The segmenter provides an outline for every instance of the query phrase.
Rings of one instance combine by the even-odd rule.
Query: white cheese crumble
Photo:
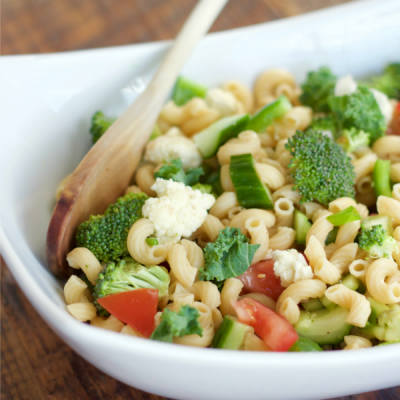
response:
[[[387,95],[375,89],[371,88],[370,90],[372,93],[378,105],[381,112],[385,119],[386,125],[390,124],[393,114],[393,110],[394,106],[392,102],[389,99]]]
[[[195,168],[201,165],[202,161],[202,158],[194,142],[190,139],[179,134],[171,129],[171,134],[163,135],[151,141],[146,145],[146,149],[144,159],[153,163],[158,164],[171,161],[173,159],[180,158],[183,164],[183,168]]]
[[[183,237],[188,237],[202,225],[207,216],[207,211],[214,204],[215,199],[212,195],[200,193],[200,190],[194,190],[190,187],[178,182],[157,178],[155,184],[150,188],[157,193],[158,198],[148,198],[142,208],[142,215],[147,218],[153,223],[156,237],[158,238],[160,243],[169,244],[176,243]]]
[[[209,106],[210,107],[219,111],[222,117],[230,116],[237,113],[239,106],[238,101],[232,93],[222,89],[216,88],[208,90],[206,97],[206,101]]]
[[[358,86],[356,81],[355,81],[351,75],[347,75],[337,80],[334,91],[334,96],[339,96],[350,95],[356,91]]]
[[[309,279],[313,278],[314,274],[311,268],[307,263],[303,255],[294,249],[282,251],[278,250],[272,252],[272,257],[274,261],[274,266],[273,268],[275,275],[281,279],[281,284],[283,287],[287,287],[291,284],[298,281]]]

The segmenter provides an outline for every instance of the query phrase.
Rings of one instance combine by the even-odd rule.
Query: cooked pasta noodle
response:
[[[70,314],[76,319],[83,322],[87,321],[91,321],[92,319],[96,317],[96,310],[95,305],[89,302],[81,302],[79,303],[72,304],[67,306],[67,308]]]
[[[155,170],[154,166],[150,164],[149,164],[141,166],[141,167],[137,170],[135,178],[137,186],[140,188],[141,192],[143,192],[152,197],[156,197],[157,193],[151,189],[155,182],[154,174]]]
[[[209,215],[210,214],[221,220],[227,217],[230,209],[239,205],[238,201],[234,192],[224,192],[216,201],[209,211]]]
[[[344,342],[345,340],[346,346],[342,349],[344,350],[348,350],[361,349],[365,348],[372,347],[372,345],[371,341],[365,338],[357,336],[349,335],[344,337]]]
[[[295,325],[298,321],[300,317],[300,311],[298,306],[296,302],[290,297],[286,297],[282,302],[279,309],[279,314],[285,318],[286,319],[287,319],[290,324]]]
[[[246,298],[250,298],[254,300],[259,301],[260,303],[274,311],[276,310],[276,302],[270,297],[262,293],[255,292],[251,292],[243,295],[239,297],[239,300]]]
[[[377,202],[377,208],[379,215],[386,215],[390,217],[394,221],[395,225],[400,225],[400,201],[399,201],[395,199],[384,196],[379,196]]]
[[[285,184],[285,178],[283,174],[276,167],[263,163],[256,163],[256,169],[262,182],[266,184],[272,190],[277,190]]]
[[[87,284],[75,275],[72,275],[68,280],[64,287],[64,294],[67,305],[70,305],[76,303],[84,302],[88,302],[88,300],[84,293],[87,288]]]
[[[339,270],[341,274],[348,272],[349,265],[355,260],[358,251],[358,247],[357,243],[350,243],[345,245],[334,252],[330,258],[330,262]]]
[[[239,134],[238,138],[231,139],[225,144],[219,148],[217,155],[219,163],[222,166],[230,163],[231,156],[235,155],[251,153],[250,154],[254,155],[260,150],[261,146],[260,140],[258,136],[255,132],[249,130],[243,132]]]
[[[263,210],[259,209],[247,209],[242,211],[231,219],[230,227],[240,228],[242,233],[246,234],[247,230],[245,227],[245,222],[250,218],[258,218],[263,220],[267,229],[275,225],[276,219],[275,215],[270,211]]]
[[[365,284],[366,278],[366,272],[369,265],[368,261],[360,259],[357,259],[352,262],[349,266],[349,273],[359,279]]]
[[[171,269],[174,273],[177,279],[183,286],[190,287],[193,283],[195,279],[198,270],[190,264],[187,256],[187,252],[185,247],[180,244],[173,244],[168,251],[167,259]]]
[[[96,284],[96,280],[100,271],[103,270],[99,262],[92,252],[88,249],[83,247],[77,247],[67,254],[67,261],[69,265],[73,268],[77,269],[81,269],[85,274],[89,281],[94,285]]]
[[[286,288],[279,297],[276,304],[276,311],[280,314],[281,307],[285,300],[289,297],[297,304],[302,301],[307,300],[311,298],[317,298],[321,297],[324,293],[326,289],[326,284],[318,279],[309,279],[295,282]]]
[[[273,250],[285,250],[289,248],[294,243],[296,234],[295,230],[291,228],[285,227],[278,227],[277,233],[269,239],[269,248]]]
[[[97,316],[90,321],[90,325],[116,332],[121,332],[125,325],[125,324],[112,315],[108,316],[110,317],[101,317]]]
[[[353,290],[348,289],[347,287],[342,284],[338,284],[328,288],[325,292],[325,296],[332,302],[339,305],[344,308],[349,309],[349,313],[346,318],[346,322],[350,324],[354,325],[358,327],[365,327],[371,312],[371,307],[369,302],[366,297],[360,294]]]
[[[130,229],[127,238],[127,247],[130,254],[135,260],[147,266],[156,265],[166,260],[168,248],[164,244],[159,244],[152,246],[148,245],[146,241],[147,238],[154,234],[154,227],[151,221],[146,218],[142,218],[135,222]]]
[[[326,212],[316,219],[307,234],[306,239],[306,243],[307,245],[309,241],[311,237],[311,236],[315,236],[318,241],[323,245],[324,245],[326,239],[328,234],[334,228],[333,224],[328,221],[326,217],[330,215],[332,215],[333,214],[327,211]]]
[[[395,262],[388,259],[376,259],[367,269],[365,281],[368,291],[374,299],[384,304],[394,304],[400,302],[400,283],[395,282],[391,283],[387,283],[387,281],[399,272],[398,266]]]
[[[223,288],[221,292],[221,301],[220,310],[223,316],[228,315],[237,315],[231,303],[232,301],[236,301],[243,287],[243,283],[239,279],[233,278],[228,278],[224,283]]]
[[[122,334],[126,334],[132,336],[138,337],[141,338],[145,338],[145,336],[141,334],[130,326],[129,325],[125,325],[121,330],[120,333]]]
[[[268,231],[266,227],[263,219],[254,217],[251,217],[245,221],[245,227],[249,233],[251,239],[250,242],[252,244],[258,244],[261,246],[257,250],[253,257],[252,264],[254,264],[265,258],[266,254],[268,253],[269,245],[269,238]]]

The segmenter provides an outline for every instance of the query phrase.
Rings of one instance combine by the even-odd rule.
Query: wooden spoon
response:
[[[130,182],[160,111],[183,65],[197,42],[208,30],[225,4],[228,0],[200,0],[193,10],[180,32],[162,64],[145,91],[113,124],[94,146],[90,150],[74,172],[64,190],[55,208],[48,228],[46,244],[46,252],[48,264],[52,272],[59,277],[68,277],[73,273],[66,261],[66,255],[73,248],[77,227],[91,215],[103,213],[107,206],[115,201],[124,191]]]

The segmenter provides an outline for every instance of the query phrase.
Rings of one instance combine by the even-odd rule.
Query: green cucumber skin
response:
[[[384,160],[378,159],[375,164],[373,172],[373,180],[375,193],[378,198],[381,195],[388,197],[392,197],[392,194],[390,182],[390,164],[391,164],[390,160]]]
[[[378,302],[372,298],[371,297],[367,297],[367,299],[370,303],[371,307],[371,313],[369,317],[368,322],[372,325],[376,325],[380,314],[385,311],[389,311],[391,309],[386,305]]]
[[[216,154],[220,146],[226,143],[229,139],[237,137],[244,129],[250,117],[248,114],[236,116],[238,115],[223,118],[214,123],[207,128],[193,136],[193,139],[204,159],[212,157]]]
[[[325,308],[324,307],[324,306],[318,298],[314,298],[316,299],[310,299],[307,301],[301,302],[302,307],[307,311],[311,312],[314,311]]]
[[[187,103],[191,99],[195,97],[205,98],[208,89],[207,88],[192,81],[186,78],[182,77],[178,77],[174,87],[172,95],[172,99],[177,106],[181,106]]]
[[[382,225],[388,235],[391,235],[393,230],[393,225],[391,220],[389,216],[377,215],[374,216],[369,216],[364,219],[361,225],[362,230],[363,229],[372,229],[374,225],[375,226],[378,225]]]
[[[299,337],[299,338],[294,344],[288,351],[291,352],[314,352],[323,351],[319,345],[311,340],[307,338],[303,337]]]
[[[320,310],[309,313],[301,310],[299,322],[294,327],[297,332],[300,336],[305,337],[313,341],[319,345],[333,345],[341,343],[343,340],[344,336],[348,335],[352,327],[353,326],[345,322],[345,320],[349,312],[348,310],[339,306],[331,310]]]
[[[243,345],[244,340],[246,333],[252,329],[248,326],[235,321],[228,316],[225,316],[223,321],[216,332],[211,345],[212,348],[227,349],[232,350],[236,350],[240,349]]]
[[[305,244],[306,242],[306,237],[308,232],[312,225],[309,221],[306,215],[295,209],[294,212],[294,229],[296,232],[296,242],[300,244]]]
[[[262,183],[256,170],[254,160],[251,154],[240,154],[242,155],[231,156],[230,170],[230,174],[239,204],[241,206],[245,208],[250,208],[273,209],[274,205],[271,194],[267,186]]]
[[[281,118],[292,108],[290,101],[282,94],[277,100],[267,105],[251,118],[247,125],[245,130],[251,130],[257,133],[261,133],[265,132],[268,126],[272,124],[274,120]]]
[[[348,289],[353,290],[357,290],[360,284],[360,281],[354,276],[349,273],[348,273],[341,279],[339,283],[340,283],[347,287]]]
[[[336,304],[332,302],[324,295],[320,298],[319,299],[320,301],[326,309],[331,310],[333,310],[336,306]]]

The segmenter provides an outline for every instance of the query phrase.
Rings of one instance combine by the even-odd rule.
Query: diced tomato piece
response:
[[[155,327],[154,317],[157,311],[158,297],[158,289],[135,289],[133,290],[119,293],[100,298],[98,301],[108,312],[123,322],[129,325],[143,335],[149,338]]]
[[[243,292],[244,294],[254,292],[262,293],[270,297],[276,301],[285,288],[281,286],[280,278],[276,276],[273,270],[274,262],[272,258],[271,260],[261,261],[249,267],[246,272],[237,278],[241,280],[244,285]]]
[[[272,351],[279,351],[281,352],[288,351],[297,340],[298,339],[298,335],[294,328],[287,320],[259,302],[249,298],[246,298],[232,303],[240,322],[252,326],[257,334]]]

